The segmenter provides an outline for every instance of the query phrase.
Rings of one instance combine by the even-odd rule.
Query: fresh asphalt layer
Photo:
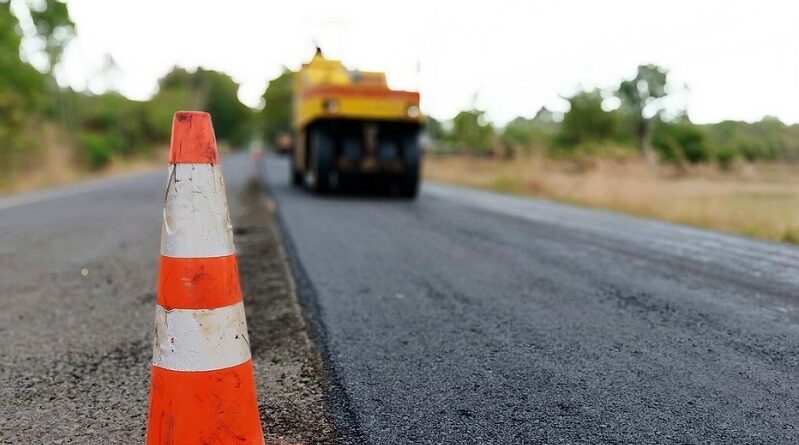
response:
[[[518,444],[541,443],[632,444],[796,444],[799,428],[799,248],[541,201],[427,183],[417,201],[360,197],[316,197],[289,185],[286,159],[266,157],[262,170],[278,212],[303,304],[313,322],[334,382],[327,406],[345,443],[386,444]]]

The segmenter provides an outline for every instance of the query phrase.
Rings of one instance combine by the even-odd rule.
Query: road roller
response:
[[[391,90],[383,73],[347,69],[340,61],[325,58],[318,47],[315,54],[293,77],[294,96],[292,125],[295,133],[291,166],[291,178],[294,185],[305,186],[317,194],[348,190],[372,193],[390,193],[413,199],[418,193],[421,165],[420,136],[422,117],[419,106],[420,97],[418,92]]]

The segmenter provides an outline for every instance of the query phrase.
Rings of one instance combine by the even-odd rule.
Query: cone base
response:
[[[255,393],[252,360],[243,364],[220,370],[192,372],[174,371],[153,366],[146,445],[228,444],[245,445],[265,445]]]

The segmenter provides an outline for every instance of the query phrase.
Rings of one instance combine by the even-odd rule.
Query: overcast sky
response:
[[[732,119],[752,121],[771,114],[789,123],[799,123],[799,1],[643,0],[478,1],[280,1],[238,1],[74,0],[67,2],[79,32],[59,72],[60,78],[73,86],[99,91],[105,87],[99,76],[105,54],[110,54],[121,69],[116,86],[130,98],[146,99],[156,91],[156,80],[176,64],[188,68],[200,66],[229,73],[241,85],[240,100],[256,107],[267,81],[280,73],[282,65],[294,69],[313,55],[313,41],[317,41],[328,56],[341,59],[351,68],[386,71],[392,87],[421,90],[423,111],[443,120],[463,109],[474,106],[487,110],[489,118],[500,125],[516,116],[531,116],[543,105],[558,110],[566,110],[561,96],[574,92],[579,87],[614,87],[621,78],[631,77],[640,63],[656,63],[669,69],[672,81],[687,85],[690,92],[677,100],[686,102],[691,119],[699,123]]]

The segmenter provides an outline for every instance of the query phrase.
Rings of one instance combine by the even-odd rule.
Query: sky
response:
[[[532,117],[541,106],[564,112],[569,107],[563,98],[582,88],[615,88],[621,79],[633,77],[639,64],[654,63],[666,68],[678,91],[672,105],[686,107],[693,122],[706,123],[729,119],[755,121],[769,114],[789,123],[799,123],[799,3],[791,1],[660,0],[460,1],[404,0],[400,2],[356,1],[242,1],[71,0],[67,2],[78,32],[56,72],[61,83],[98,93],[111,87],[134,99],[147,100],[157,89],[157,80],[176,65],[191,69],[197,67],[224,71],[240,84],[239,97],[245,104],[258,108],[265,86],[286,67],[296,69],[312,56],[316,41],[327,56],[342,60],[348,67],[386,72],[392,88],[421,91],[422,111],[439,119],[449,119],[460,110],[475,107],[486,111],[487,118],[500,126],[517,116]],[[102,67],[110,54],[119,69],[111,77]]]

